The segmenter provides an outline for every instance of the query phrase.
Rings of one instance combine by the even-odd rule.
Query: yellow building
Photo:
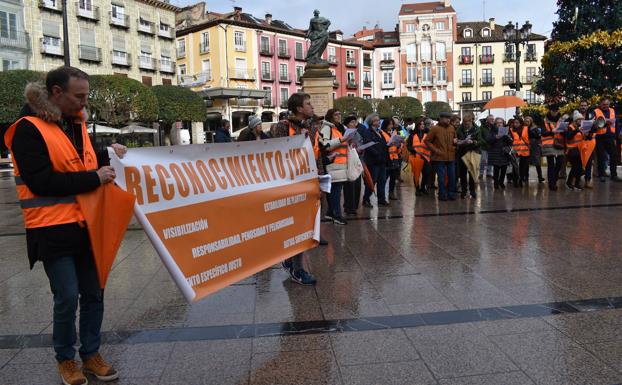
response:
[[[83,70],[90,74],[119,74],[141,81],[146,85],[169,84],[176,84],[175,67],[175,13],[180,9],[168,3],[154,0],[117,0],[113,2],[100,0],[67,1],[70,64]],[[29,33],[32,40],[32,58],[29,68],[38,71],[48,71],[64,64],[64,52],[62,8],[62,0],[24,0],[24,12],[25,30]]]
[[[519,59],[520,74],[516,73],[517,56],[513,45],[506,47],[503,35],[503,26],[495,24],[495,19],[491,18],[488,22],[459,22],[457,28],[457,38],[454,44],[454,76],[455,102],[453,106],[454,110],[480,110],[486,102],[492,98],[504,95],[515,95],[514,85],[518,79],[521,84],[520,96],[529,103],[539,103],[542,99],[530,90],[532,85],[540,70],[540,64],[544,51],[544,44],[547,38],[537,34],[529,34],[528,44],[521,48],[521,55]]]
[[[199,8],[199,16],[192,22],[187,20],[178,25],[176,45],[179,83],[201,94],[205,99],[209,114],[207,130],[213,130],[222,118],[230,119],[233,132],[246,125],[248,116],[256,112],[259,106],[259,100],[263,99],[267,92],[259,89],[257,71],[258,51],[257,32],[241,20],[242,16],[240,7],[230,14],[220,14],[210,13],[211,17],[203,17],[203,8]]]

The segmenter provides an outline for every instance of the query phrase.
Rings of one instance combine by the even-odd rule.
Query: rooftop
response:
[[[399,16],[409,15],[426,14],[443,13],[456,13],[455,9],[450,5],[445,5],[445,2],[426,2],[424,3],[403,4],[400,9]]]

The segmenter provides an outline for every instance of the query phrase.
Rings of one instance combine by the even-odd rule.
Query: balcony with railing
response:
[[[264,98],[262,102],[262,107],[265,108],[273,108],[275,107],[271,97],[266,97],[268,98]]]
[[[420,77],[417,79],[419,80],[419,84],[423,86],[431,86],[433,85],[433,81],[431,77],[427,78],[423,77],[424,78]]]
[[[175,39],[175,28],[169,26],[164,24],[159,24],[158,29],[158,37],[166,39]],[[163,26],[167,26],[164,29]]]
[[[63,56],[63,44],[61,38],[41,38],[40,40],[41,50],[41,54],[52,56]]]
[[[349,67],[355,67],[357,66],[355,58],[349,57],[351,58],[346,58],[346,66]]]
[[[447,56],[444,52],[442,55],[440,53],[436,53],[435,56],[435,60],[438,62],[446,62],[447,60]]]
[[[83,19],[93,21],[100,21],[100,11],[99,7],[95,6],[86,6],[82,7],[79,1],[76,4],[76,16]]]
[[[272,76],[271,72],[267,72],[263,71],[261,73],[261,80],[265,82],[274,82],[274,78]]]
[[[279,82],[282,83],[291,83],[291,79],[288,74],[279,74]]]
[[[491,55],[479,55],[479,60],[480,64],[490,64],[494,63],[494,59],[495,55],[493,54],[489,54]]]
[[[524,84],[533,84],[535,81],[535,75],[529,75],[531,76],[521,77],[521,83]]]
[[[156,59],[152,58],[153,57],[143,55],[139,55],[138,57],[139,61],[139,68],[144,70],[155,71],[156,69]]]
[[[516,56],[514,52],[507,52],[504,54],[503,61],[506,62],[512,62],[516,61]]]
[[[246,41],[242,41],[234,44],[234,50],[237,52],[246,52],[247,48]]]
[[[502,84],[504,85],[508,85],[513,84],[517,81],[516,80],[514,76],[504,76],[502,79]]]
[[[183,48],[177,47],[176,51],[176,55],[177,59],[185,58],[186,56],[186,50],[184,46]]]
[[[63,11],[62,6],[62,2],[59,0],[39,0],[39,7],[40,9],[49,11],[53,12],[62,13]]]
[[[160,72],[165,73],[174,74],[175,72],[175,62],[169,59],[160,59],[160,64],[159,68]]]
[[[408,87],[415,87],[420,82],[420,78],[409,76],[407,76],[406,85]]]
[[[199,50],[200,54],[202,54],[209,53],[210,49],[210,45],[208,43],[204,42],[200,42],[199,45]],[[185,56],[185,51],[184,53],[184,58]],[[179,59],[179,54],[178,57]]]
[[[346,84],[346,88],[349,89],[357,89],[358,87],[358,85],[356,81],[352,80],[348,80]]]
[[[363,66],[366,67],[372,67],[372,61],[369,57],[368,59],[364,58],[363,61]]]
[[[431,54],[429,55],[421,55],[421,61],[424,62],[431,62],[432,60],[432,56]]]
[[[338,61],[336,56],[332,55],[329,55],[327,59],[328,63],[331,65],[338,65]]]
[[[393,70],[395,67],[395,61],[392,59],[384,59],[386,60],[381,60],[379,64],[381,70]]]
[[[300,51],[301,50],[296,50],[295,53],[295,60],[304,61],[305,59],[304,52]]]
[[[261,45],[260,50],[260,55],[270,57],[274,55],[274,51],[273,51],[271,46],[263,45]]]
[[[291,55],[288,48],[280,47],[278,50],[278,57],[281,58],[285,58],[289,59],[291,56]]]
[[[386,83],[388,82],[383,82],[381,85],[381,89],[387,89],[385,90],[391,89],[395,89],[395,84],[394,82]]]
[[[152,35],[155,34],[155,23],[152,22],[141,18],[137,19],[137,31],[140,33],[148,34]]]
[[[117,13],[118,14],[113,14],[113,12],[109,12],[110,23],[109,24],[116,27],[122,28],[129,29],[130,25],[129,21],[129,17],[130,16]]]
[[[30,48],[30,38],[28,33],[19,31],[9,30],[5,36],[0,36],[0,47],[27,50]]]
[[[525,62],[535,62],[539,60],[535,51],[527,51],[525,55]]]
[[[417,58],[416,54],[412,53],[407,53],[406,58],[406,63],[417,63]]]
[[[250,68],[237,68],[233,67],[235,68],[229,68],[229,75],[230,79],[239,80],[255,80],[256,76],[255,74],[255,70]]]
[[[211,70],[207,70],[199,73],[194,76],[191,85],[194,86],[198,86],[203,85],[208,82],[212,80],[211,74]]]
[[[493,77],[484,77],[480,79],[480,86],[485,87],[494,86],[495,82]]]
[[[447,79],[445,78],[438,78],[434,80],[434,84],[437,85],[446,85],[447,83]]]
[[[460,55],[459,58],[459,64],[464,65],[473,64],[473,55]]]
[[[79,53],[79,60],[83,61],[94,62],[101,62],[102,58],[102,53],[101,48],[85,45],[78,45]]]
[[[121,51],[114,50],[110,52],[112,56],[111,63],[113,65],[125,67],[130,67],[131,65],[131,56],[129,53]]]
[[[372,88],[372,82],[370,81],[363,81],[363,87],[366,88]]]
[[[298,84],[302,84],[302,74],[298,74],[296,75],[296,79],[295,83]]]
[[[471,87],[475,84],[472,83],[474,83],[472,78],[462,78],[459,83],[461,87]]]
[[[258,107],[260,102],[256,99],[250,98],[234,98],[236,99],[232,99],[232,105],[240,107]]]

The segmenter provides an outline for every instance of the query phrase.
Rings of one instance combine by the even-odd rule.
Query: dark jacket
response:
[[[490,132],[494,126],[487,123],[486,120],[483,120],[480,129],[483,140],[484,139],[481,146],[481,150],[486,151],[487,151],[489,147],[489,142],[488,144],[487,139],[488,137]]]
[[[387,143],[384,137],[379,130],[374,132],[372,128],[365,130],[360,130],[362,133],[363,143],[375,142],[376,144],[366,149],[364,154],[365,164],[373,166],[387,166],[389,162],[389,157]]]
[[[469,144],[459,144],[457,148],[457,157],[459,158],[468,152],[474,151],[480,153],[481,151],[481,146],[486,142],[482,134],[480,129],[474,125],[471,128],[467,130],[463,124],[461,124],[456,133],[456,135],[459,141],[465,140],[469,135],[473,143]]]
[[[101,184],[96,171],[60,173],[53,170],[48,150],[44,140],[37,128],[27,120],[22,120],[16,127],[12,148],[14,160],[19,168],[22,179],[28,188],[35,194],[41,196],[62,196],[73,195],[92,191]],[[61,256],[83,254],[90,249],[88,234],[85,227],[80,227],[78,223],[67,224],[35,228],[26,230],[28,256],[31,269],[37,260],[44,260]],[[60,115],[57,109],[47,101],[47,94],[43,86],[29,85],[26,92],[27,103],[22,110],[21,116],[37,116],[49,121],[55,121],[74,145],[78,154],[82,155],[82,140],[80,124],[71,119],[63,119],[57,120],[52,118]],[[106,152],[99,152],[97,156],[99,166],[110,164]]]
[[[504,147],[511,146],[514,140],[509,136],[504,136],[501,138],[497,138],[498,131],[498,127],[493,127],[488,136],[487,141],[489,145],[488,154],[488,164],[495,166],[507,166],[509,163],[509,159],[507,153],[504,149]]]
[[[238,137],[237,141],[239,142],[246,141],[250,141],[257,140],[255,133],[248,127],[247,127],[241,131]],[[268,135],[261,131],[260,135],[260,139],[269,139]]]
[[[215,130],[214,141],[215,143],[219,143],[232,142],[232,140],[231,135],[229,131],[222,128],[219,128]]]

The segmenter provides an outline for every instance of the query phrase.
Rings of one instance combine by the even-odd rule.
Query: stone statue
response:
[[[329,64],[324,60],[321,57],[328,44],[329,38],[329,34],[328,29],[331,23],[328,19],[319,16],[319,10],[314,10],[314,17],[310,20],[310,24],[306,36],[311,42],[310,46],[308,50],[306,60],[308,64]]]

